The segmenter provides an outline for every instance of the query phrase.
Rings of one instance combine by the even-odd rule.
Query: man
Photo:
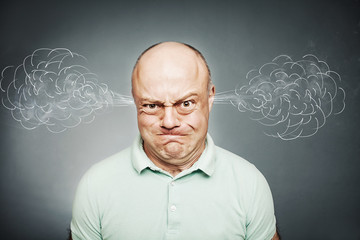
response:
[[[140,134],[132,146],[92,167],[81,180],[75,197],[71,227],[72,239],[110,239],[170,239],[195,240],[204,239],[208,240],[233,239],[276,239],[275,219],[271,192],[265,179],[256,168],[245,160],[225,150],[215,146],[213,141],[207,133],[209,114],[213,104],[215,89],[210,78],[210,71],[204,58],[199,51],[188,45],[174,42],[165,42],[150,47],[139,58],[132,73],[132,91],[137,110],[137,117]]]

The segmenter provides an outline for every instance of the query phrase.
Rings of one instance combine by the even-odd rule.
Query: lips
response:
[[[167,144],[171,142],[183,143],[183,138],[187,136],[188,135],[182,132],[176,131],[163,131],[159,134],[158,135],[159,139],[161,139],[162,144]]]
[[[181,141],[179,140],[187,135],[175,134],[161,134],[157,136],[159,137],[159,138],[166,141]]]
[[[175,130],[160,130],[162,131],[158,134],[156,135],[167,136],[184,136],[188,135],[188,134],[181,131]]]

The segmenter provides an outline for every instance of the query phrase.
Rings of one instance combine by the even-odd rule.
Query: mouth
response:
[[[184,135],[176,134],[159,134],[158,137],[159,143],[160,143],[165,146],[166,145],[172,143],[183,144],[185,140],[184,137]]]
[[[176,131],[163,131],[157,135],[164,136],[186,136],[187,134],[182,132]]]
[[[162,134],[158,134],[158,137],[167,143],[170,142],[183,142],[183,140],[182,139],[188,135],[181,133],[160,133]]]
[[[158,136],[163,137],[174,138],[179,137],[183,137],[187,135],[185,134],[172,134],[174,133],[170,134],[169,133],[165,134],[158,134]]]

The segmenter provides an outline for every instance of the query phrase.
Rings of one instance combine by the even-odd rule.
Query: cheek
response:
[[[193,113],[188,115],[184,117],[182,122],[186,123],[187,125],[196,130],[198,129],[202,129],[207,127],[207,116],[200,112],[195,112]]]
[[[138,121],[139,129],[141,130],[145,128],[148,130],[149,129],[151,129],[155,127],[159,120],[158,119],[156,116],[143,114],[139,114],[138,117]]]

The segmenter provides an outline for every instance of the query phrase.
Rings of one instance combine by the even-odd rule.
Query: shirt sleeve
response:
[[[249,211],[247,215],[247,221],[246,230],[247,228],[246,239],[249,240],[270,240],[274,235],[276,231],[276,220],[274,212],[274,207],[272,195],[268,184],[266,180],[262,174],[258,170],[258,173],[255,178],[254,183],[253,193],[251,199]]]
[[[89,184],[89,174],[85,174],[81,180],[78,186],[75,197],[73,205],[73,209],[71,225],[72,240],[101,240],[101,227],[99,214],[98,208],[96,203],[96,199],[91,188],[91,184]]]

